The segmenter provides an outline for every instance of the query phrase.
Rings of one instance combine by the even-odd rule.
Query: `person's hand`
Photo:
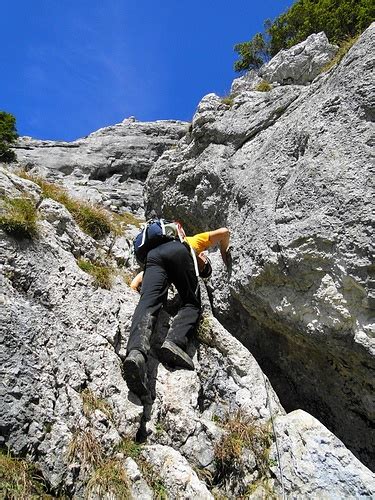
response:
[[[139,293],[139,290],[141,286],[143,278],[143,272],[140,272],[135,276],[130,284],[130,288],[135,291]]]

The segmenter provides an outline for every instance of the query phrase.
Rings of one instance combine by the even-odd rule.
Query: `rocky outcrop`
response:
[[[375,24],[362,35],[338,66],[321,75],[308,86],[289,85],[276,87],[269,92],[256,92],[245,86],[228,104],[213,94],[206,96],[199,105],[187,140],[164,154],[150,172],[146,185],[146,208],[167,216],[184,220],[190,231],[200,231],[226,224],[230,229],[232,241],[232,264],[228,282],[222,279],[221,267],[213,277],[211,291],[215,312],[228,329],[255,353],[288,410],[303,408],[319,418],[367,464],[374,468],[374,323],[374,278],[372,218],[374,165],[373,161],[374,83],[372,78]]]
[[[330,44],[324,32],[311,35],[304,41],[287,50],[282,50],[268,63],[263,66],[260,71],[260,76],[270,83],[276,82],[282,84],[307,84],[314,80],[321,72],[321,71],[334,56],[338,50],[337,46]]]
[[[84,138],[71,142],[35,140],[29,137],[20,137],[15,149],[19,166],[36,175],[41,175],[53,181],[59,181],[76,197],[98,203],[120,212],[129,210],[141,212],[143,208],[142,191],[144,181],[150,168],[165,150],[174,147],[181,137],[185,135],[188,127],[188,123],[177,121],[138,122],[133,118],[128,118],[121,123],[101,129]]]
[[[166,309],[159,318],[148,363],[151,397],[142,402],[128,390],[122,376],[122,362],[131,319],[138,297],[125,283],[115,261],[107,254],[108,261],[116,270],[112,290],[101,289],[76,263],[79,255],[93,261],[103,257],[102,244],[82,232],[66,209],[55,201],[41,198],[39,187],[2,169],[0,175],[0,194],[15,197],[27,195],[37,207],[39,219],[37,233],[32,239],[16,237],[1,230],[0,263],[1,267],[2,337],[1,367],[3,383],[1,387],[1,444],[17,455],[26,457],[37,464],[52,492],[59,492],[74,498],[101,498],[111,482],[99,481],[107,467],[124,468],[129,494],[132,498],[151,498],[162,493],[172,499],[187,498],[210,498],[222,494],[232,498],[249,491],[251,484],[255,497],[265,491],[281,496],[285,492],[318,492],[329,498],[333,487],[335,495],[342,496],[351,488],[351,494],[359,496],[375,488],[375,480],[370,472],[321,424],[307,414],[286,415],[270,383],[249,351],[212,316],[210,301],[202,282],[204,317],[196,338],[189,347],[196,371],[172,370],[158,362],[157,350],[165,335],[175,308],[173,294]],[[245,448],[237,458],[240,468],[226,476],[218,472],[217,447],[228,432],[222,423],[237,416],[268,427],[270,450]],[[111,490],[114,498],[123,498],[125,494]],[[314,467],[306,460],[306,456],[314,456]],[[147,442],[141,446],[134,443],[136,439]],[[265,458],[260,467],[258,452]],[[350,482],[343,477],[350,471]],[[324,439],[324,450],[318,443]]]

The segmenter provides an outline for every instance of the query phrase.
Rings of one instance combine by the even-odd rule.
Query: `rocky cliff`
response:
[[[275,74],[270,92],[255,91],[262,77],[252,74],[233,82],[233,95],[224,101],[212,94],[202,99],[188,133],[186,124],[178,122],[143,124],[130,119],[73,143],[57,143],[21,138],[16,150],[20,164],[0,171],[1,218],[0,245],[2,324],[1,444],[16,456],[37,464],[51,495],[72,498],[238,498],[371,497],[375,489],[375,476],[366,466],[373,467],[373,334],[371,328],[374,277],[371,256],[371,151],[374,113],[372,80],[374,27],[367,30],[339,65],[315,78],[317,69],[336,51],[320,34],[293,50],[293,74],[304,75],[304,80],[285,86],[285,62],[291,53],[282,54],[283,71],[272,60],[268,69]],[[158,349],[177,306],[172,290],[165,310],[159,317],[148,365],[151,397],[143,402],[127,390],[121,370],[132,313],[139,297],[127,285],[133,266],[126,242],[134,228],[95,239],[87,234],[64,204],[46,196],[36,176],[43,176],[65,186],[71,194],[104,204],[118,214],[129,210],[140,213],[139,194],[151,165],[146,184],[146,210],[183,219],[188,230],[199,231],[227,224],[232,234],[231,267],[227,274],[213,252],[214,270],[212,281],[201,285],[204,302],[203,317],[196,337],[189,347],[196,371],[174,370],[158,362]],[[26,198],[36,212],[36,230],[25,234],[14,231],[15,208],[9,200]],[[21,496],[21,487],[11,476],[15,461],[2,453],[0,467],[4,494]],[[98,282],[81,262],[112,269],[112,284]],[[19,166],[34,176],[17,176]]]
[[[109,208],[120,212],[126,210],[143,211],[143,199],[142,195],[143,183],[152,165],[165,150],[175,146],[180,139],[187,133],[188,123],[176,121],[138,122],[133,118],[128,118],[121,123],[101,129],[84,138],[69,143],[65,142],[36,140],[29,137],[21,137],[15,149],[19,165],[29,171],[65,185],[71,194],[95,203],[100,203]]]
[[[250,75],[234,84],[230,103],[211,93],[198,105],[188,140],[173,151],[168,151],[151,170],[146,187],[147,210],[155,209],[169,217],[173,215],[187,221],[192,231],[209,229],[215,225],[228,225],[232,234],[232,267],[227,281],[221,279],[222,271],[216,273],[212,288],[214,311],[232,333],[243,341],[257,357],[276,386],[286,408],[305,408],[320,419],[368,464],[374,467],[374,312],[375,302],[373,250],[374,164],[374,24],[361,37],[339,64],[316,78],[311,85],[275,85],[267,92],[253,91],[260,77]],[[266,67],[263,74],[271,74]]]

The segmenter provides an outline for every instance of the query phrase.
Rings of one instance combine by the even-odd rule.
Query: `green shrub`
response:
[[[264,24],[265,33],[258,33],[249,41],[241,43],[235,45],[234,50],[239,54],[240,59],[234,63],[235,71],[242,71],[259,67],[282,49],[287,49],[304,40],[313,33],[324,31],[330,42],[339,45],[344,42],[347,38],[351,38],[363,32],[375,18],[375,3],[371,0],[296,0],[288,10],[277,17],[274,21],[266,20]]]
[[[256,92],[257,91],[263,92],[267,92],[271,90],[272,88],[272,87],[267,81],[263,80],[255,87]]]
[[[45,491],[45,486],[43,478],[35,465],[22,459],[12,457],[7,453],[0,449],[0,498],[5,499],[14,499],[51,498]]]
[[[31,237],[35,236],[37,228],[37,210],[33,201],[33,200],[25,196],[18,198],[1,197],[0,199],[3,205],[1,214],[0,215],[0,227],[6,232],[15,236],[26,237]]]
[[[16,156],[13,150],[10,149],[10,146],[15,142],[18,137],[15,124],[16,124],[16,120],[14,116],[4,111],[0,111],[0,162],[4,162],[8,163],[16,160]]]
[[[113,268],[106,266],[102,265],[99,263],[93,263],[84,259],[78,259],[77,263],[80,268],[85,272],[89,274],[94,277],[94,282],[97,286],[108,290],[111,288],[113,279]]]

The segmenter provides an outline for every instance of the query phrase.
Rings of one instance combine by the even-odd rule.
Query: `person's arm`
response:
[[[225,264],[228,265],[227,250],[228,252],[230,237],[230,233],[228,228],[224,227],[209,232],[209,239],[210,247],[219,244],[221,256]]]
[[[137,292],[142,283],[143,277],[143,271],[139,273],[133,278],[133,279],[130,285],[130,289],[131,288]]]

